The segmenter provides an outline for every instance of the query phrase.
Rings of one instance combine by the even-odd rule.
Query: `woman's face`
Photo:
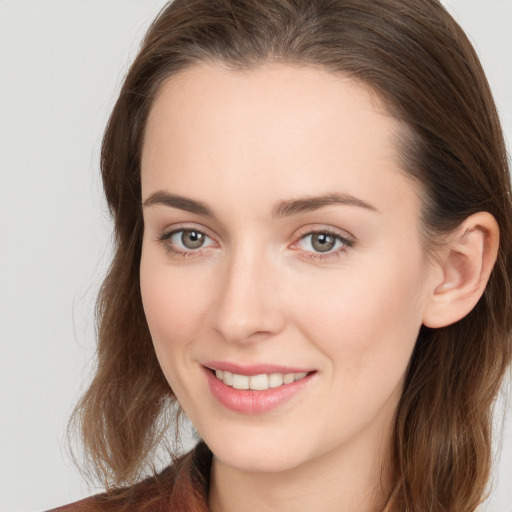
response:
[[[421,235],[417,186],[400,170],[396,142],[401,128],[364,86],[350,79],[313,68],[270,64],[248,71],[235,71],[214,65],[196,66],[167,81],[154,102],[147,126],[142,158],[142,191],[145,227],[140,272],[143,303],[158,359],[170,386],[195,427],[220,461],[236,468],[257,471],[283,471],[319,458],[345,453],[357,453],[357,458],[371,460],[386,443],[408,363],[427,305],[431,279]]]

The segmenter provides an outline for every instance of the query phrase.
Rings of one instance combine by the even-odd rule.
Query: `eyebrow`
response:
[[[147,199],[143,203],[143,207],[147,207],[155,205],[162,205],[179,209],[189,212],[208,217],[215,217],[212,210],[205,203],[178,195],[172,194],[162,191],[158,191],[149,195]]]
[[[342,205],[360,207],[371,211],[378,212],[377,208],[370,204],[350,194],[333,193],[317,196],[309,196],[295,199],[280,201],[273,209],[272,216],[275,218],[281,218],[318,210],[325,207],[335,205]],[[155,205],[162,205],[179,209],[196,214],[212,218],[215,218],[213,211],[208,205],[200,201],[162,191],[158,191],[149,195],[147,199],[143,202],[143,207],[147,207]]]
[[[295,215],[316,210],[333,205],[342,205],[360,207],[371,211],[378,212],[377,208],[370,204],[350,194],[333,193],[324,195],[307,197],[283,201],[277,204],[273,211],[273,216],[279,218]]]

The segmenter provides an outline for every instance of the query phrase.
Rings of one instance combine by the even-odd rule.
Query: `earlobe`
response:
[[[479,212],[467,218],[453,234],[449,236],[449,241],[440,248],[436,262],[438,272],[433,272],[431,289],[423,319],[423,324],[428,327],[435,328],[443,327],[454,323],[466,316],[475,306],[483,293],[496,260],[499,244],[499,229],[496,221],[492,215],[486,212]]]

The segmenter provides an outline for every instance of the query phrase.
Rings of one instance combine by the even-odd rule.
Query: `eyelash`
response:
[[[336,242],[341,242],[341,246],[335,250],[324,253],[302,250],[303,257],[315,261],[324,261],[333,258],[338,258],[349,249],[355,247],[355,241],[345,237],[335,230],[326,228],[310,230],[302,234],[297,241],[293,243],[290,247],[295,250],[301,250],[295,247],[302,241],[311,236],[322,234],[330,236],[334,238]],[[214,241],[208,234],[201,230],[191,227],[183,227],[163,234],[157,239],[171,255],[185,258],[192,257],[200,257],[203,253],[203,246],[195,250],[182,250],[170,242],[171,238],[175,235],[187,231],[194,231],[201,234],[209,239]]]
[[[213,240],[210,236],[203,231],[199,229],[192,227],[182,227],[182,228],[171,231],[167,233],[163,233],[158,239],[158,240],[164,247],[167,252],[172,255],[186,258],[189,257],[198,257],[202,255],[203,251],[203,247],[201,247],[196,250],[184,250],[179,248],[172,244],[170,240],[174,235],[188,231],[193,231],[203,235],[208,239]]]
[[[341,247],[339,247],[335,250],[331,250],[328,252],[323,253],[311,251],[302,251],[305,258],[315,261],[325,261],[334,258],[338,258],[349,249],[353,248],[355,245],[355,241],[344,236],[342,236],[337,230],[326,228],[321,228],[319,229],[309,230],[300,236],[296,243],[295,241],[291,247],[296,246],[308,237],[321,234],[330,236],[334,238],[336,242],[341,242]]]

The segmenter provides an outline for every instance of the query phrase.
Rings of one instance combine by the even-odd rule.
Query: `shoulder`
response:
[[[98,496],[93,496],[73,503],[55,508],[46,512],[92,512],[104,510],[101,504],[101,500],[102,499],[98,500]]]
[[[53,509],[47,512],[157,512],[183,512],[192,510],[200,512],[208,510],[207,501],[212,454],[204,443],[199,443],[195,449],[179,458],[162,472],[132,486],[113,490]]]

